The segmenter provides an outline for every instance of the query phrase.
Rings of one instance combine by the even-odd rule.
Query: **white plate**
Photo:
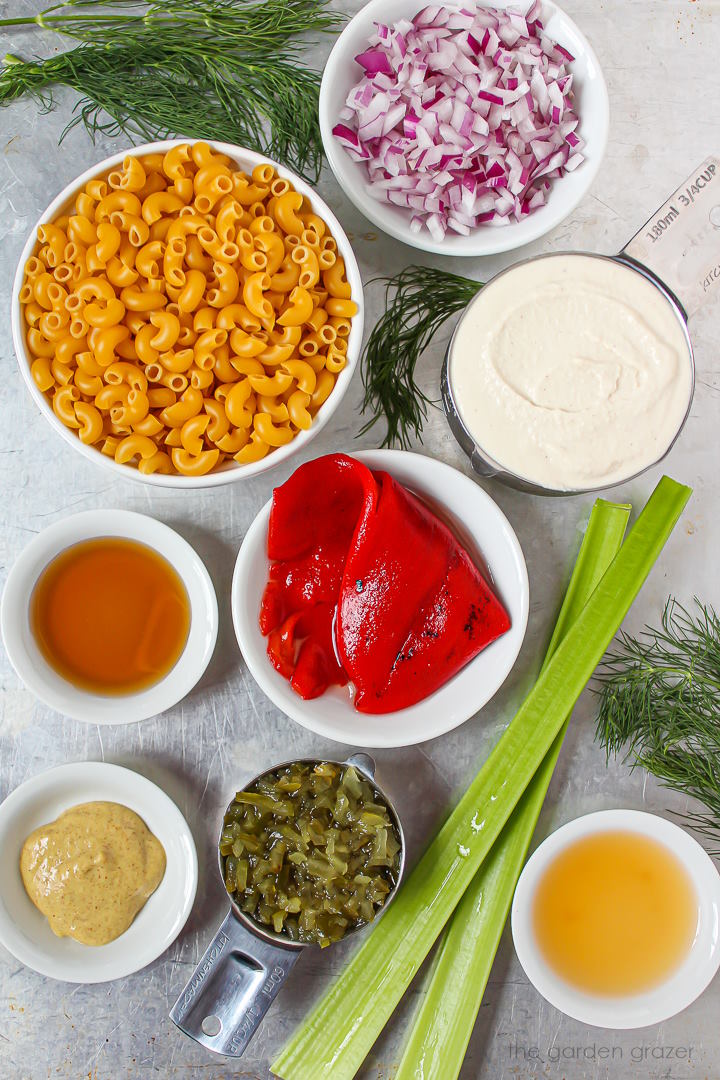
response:
[[[281,176],[291,180],[296,190],[308,198],[314,209],[327,224],[345,261],[347,278],[360,311],[353,318],[348,342],[347,361],[337,380],[332,394],[319,410],[310,429],[300,432],[292,442],[275,450],[260,461],[242,466],[233,461],[218,470],[199,477],[140,473],[136,467],[118,463],[92,446],[84,444],[55,414],[49,401],[35,384],[30,372],[30,358],[26,347],[24,321],[19,298],[26,263],[35,248],[38,227],[66,211],[68,205],[89,180],[121,164],[125,157],[167,151],[175,145],[195,143],[199,140],[187,138],[161,141],[126,148],[88,169],[64,188],[43,213],[31,232],[22,251],[15,276],[11,302],[11,321],[14,346],[20,370],[30,393],[45,418],[66,443],[91,461],[112,472],[115,476],[148,485],[183,489],[212,487],[251,477],[272,469],[302,450],[326,424],[338,407],[348,388],[358,361],[362,342],[364,305],[361,276],[351,245],[336,217],[314,189],[284,166],[261,154],[230,144],[206,140],[213,149],[228,156],[247,172],[260,163],[270,162]]]
[[[12,664],[22,681],[43,703],[72,718],[98,724],[122,724],[140,721],[170,708],[188,694],[203,674],[214,650],[218,629],[217,601],[210,577],[201,559],[190,545],[172,529],[154,518],[124,510],[92,510],[69,516],[43,530],[24,548],[8,575],[0,609],[0,626],[3,642]],[[183,581],[190,602],[190,628],[185,648],[174,666],[159,682],[137,693],[115,696],[104,696],[73,686],[50,666],[38,647],[30,625],[30,599],[38,578],[50,561],[69,546],[88,539],[108,536],[134,540],[151,547],[170,563]]]
[[[395,450],[373,450],[352,454],[372,469],[382,469],[432,503],[443,507],[455,524],[460,537],[486,565],[493,586],[511,616],[511,630],[489,646],[430,697],[409,708],[379,715],[361,714],[354,709],[347,688],[333,688],[311,701],[302,700],[269,662],[266,651],[267,641],[259,631],[258,616],[269,567],[266,544],[271,501],[262,508],[245,536],[237,558],[232,587],[232,612],[236,635],[246,664],[263,691],[285,714],[316,733],[347,744],[376,748],[412,745],[443,735],[469,719],[491,699],[512,669],[520,649],[527,625],[529,593],[526,565],[516,534],[496,504],[472,479],[443,463],[418,454]]]
[[[527,977],[543,997],[563,1013],[583,1023],[611,1029],[630,1029],[658,1024],[685,1009],[704,991],[720,968],[720,877],[714,863],[693,837],[675,824],[658,816],[641,811],[618,809],[592,813],[573,820],[557,830],[540,845],[528,861],[519,879],[512,906],[512,931],[516,952]],[[696,937],[685,961],[671,976],[658,986],[641,994],[618,997],[594,995],[580,991],[560,978],[544,959],[536,941],[532,924],[532,909],[535,892],[546,869],[562,850],[582,837],[608,831],[628,831],[637,833],[663,844],[682,863],[694,884],[699,905]]]
[[[589,189],[599,169],[607,144],[609,124],[609,105],[607,89],[597,58],[586,38],[568,15],[551,0],[543,0],[544,22],[548,35],[572,53],[576,109],[580,118],[579,131],[586,143],[583,163],[573,172],[553,181],[547,204],[520,221],[502,226],[479,227],[466,236],[448,233],[441,242],[434,242],[425,227],[418,234],[410,231],[410,212],[378,201],[368,194],[364,164],[353,161],[332,133],[348,94],[364,73],[353,58],[365,50],[376,21],[391,25],[401,18],[413,18],[423,7],[423,0],[370,0],[347,25],[335,43],[324,70],[319,101],[320,125],[326,156],[343,191],[361,212],[381,230],[411,246],[430,252],[451,256],[484,256],[512,250],[539,238],[560,224],[575,208]],[[514,5],[526,10],[529,5],[512,0],[494,0],[490,6],[501,9]]]
[[[132,770],[101,762],[81,762],[55,767],[24,782],[0,804],[0,850],[3,854],[3,871],[0,877],[0,942],[22,963],[45,976],[69,982],[96,983],[122,978],[150,964],[172,944],[185,924],[194,902],[198,875],[196,849],[190,829],[174,803],[159,787]],[[126,932],[106,946],[87,946],[68,938],[58,938],[25,892],[19,869],[20,852],[25,839],[34,829],[55,819],[59,814],[77,804],[92,801],[120,802],[138,814],[164,847],[168,864],[162,881]]]

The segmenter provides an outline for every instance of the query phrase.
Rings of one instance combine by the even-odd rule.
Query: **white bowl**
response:
[[[187,695],[203,674],[213,653],[218,631],[218,608],[212,582],[202,560],[186,541],[166,525],[145,515],[123,510],[92,510],[69,516],[43,530],[23,550],[8,575],[0,608],[0,626],[3,642],[11,662],[21,680],[43,703],[72,718],[98,724],[124,724],[142,720],[168,709]],[[39,576],[53,558],[70,546],[88,539],[107,536],[134,540],[151,547],[170,563],[183,581],[190,602],[190,627],[185,648],[173,668],[156,684],[136,693],[114,696],[104,696],[73,686],[50,666],[38,647],[30,625],[30,599]]]
[[[469,719],[493,697],[513,667],[524,638],[528,615],[529,591],[525,561],[515,533],[498,506],[474,481],[446,464],[418,454],[395,450],[372,450],[352,455],[372,469],[383,469],[412,490],[446,511],[462,541],[486,568],[490,582],[508,610],[512,625],[508,632],[485,649],[434,694],[407,709],[376,715],[356,712],[347,688],[333,687],[319,697],[305,702],[267,660],[267,639],[259,632],[258,615],[270,564],[265,551],[271,502],[267,503],[254,520],[243,541],[234,570],[231,604],[236,636],[248,668],[266,695],[288,716],[317,734],[351,745],[380,748],[412,745],[443,735]]]
[[[509,251],[538,239],[560,224],[575,208],[589,189],[598,171],[606,148],[609,125],[609,106],[607,88],[595,54],[585,37],[569,16],[551,0],[543,0],[544,22],[548,35],[570,51],[575,58],[572,67],[580,133],[586,143],[583,163],[573,172],[553,181],[547,204],[520,221],[501,226],[478,227],[467,236],[448,233],[441,242],[435,242],[424,227],[418,234],[410,231],[410,213],[402,208],[379,202],[367,193],[366,171],[363,164],[353,161],[332,133],[348,94],[364,73],[353,58],[365,50],[376,22],[391,25],[401,18],[413,18],[423,7],[423,0],[370,0],[347,25],[335,43],[324,70],[319,101],[320,126],[326,156],[343,191],[361,212],[381,230],[409,245],[425,251],[450,256],[478,257]],[[517,5],[517,0],[493,0],[489,6],[501,9]]]
[[[32,396],[45,418],[67,443],[89,460],[111,471],[115,476],[154,486],[181,488],[203,488],[216,486],[258,475],[278,466],[305,447],[327,423],[338,407],[348,388],[359,358],[362,340],[364,307],[361,275],[351,245],[337,218],[312,187],[284,166],[261,154],[229,144],[206,140],[213,149],[230,157],[246,172],[260,163],[270,162],[281,176],[290,180],[298,191],[309,199],[314,209],[326,222],[344,260],[353,298],[359,307],[348,340],[347,363],[339,375],[331,395],[319,410],[310,429],[301,432],[288,444],[273,451],[258,462],[242,465],[233,461],[203,476],[191,477],[178,475],[142,474],[135,467],[118,463],[92,446],[86,445],[56,416],[48,400],[35,384],[30,372],[30,359],[25,340],[25,325],[19,298],[26,263],[37,243],[37,230],[40,225],[51,221],[62,212],[89,180],[121,164],[125,157],[166,151],[175,145],[196,143],[200,140],[187,138],[161,141],[128,148],[89,168],[63,189],[42,214],[28,238],[21,254],[14,280],[11,303],[11,319],[14,347],[22,375]]]
[[[197,854],[190,828],[172,800],[156,785],[134,771],[104,762],[79,762],[55,767],[24,782],[0,804],[0,846],[5,862],[0,881],[0,942],[21,962],[44,976],[69,982],[98,983],[122,978],[150,964],[173,943],[185,924],[195,899],[198,875]],[[138,814],[164,847],[168,864],[162,881],[124,934],[104,946],[87,946],[68,938],[59,938],[26,893],[19,870],[20,853],[26,837],[38,827],[54,820],[59,814],[77,804],[92,801],[119,802]]]
[[[657,1024],[682,1011],[704,991],[720,968],[720,876],[712,860],[692,836],[671,822],[655,815],[639,811],[618,809],[592,813],[573,820],[557,830],[540,845],[528,861],[519,880],[512,905],[512,931],[516,952],[527,977],[544,998],[563,1013],[583,1023],[613,1029],[631,1029]],[[672,975],[658,986],[641,994],[613,997],[584,993],[562,980],[546,962],[537,944],[532,925],[532,911],[535,892],[545,871],[561,851],[581,838],[608,831],[634,832],[663,844],[683,865],[695,887],[699,906],[696,936],[686,959]]]

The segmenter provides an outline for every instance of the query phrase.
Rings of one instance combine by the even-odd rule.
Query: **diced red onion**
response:
[[[426,229],[437,243],[448,230],[464,235],[482,224],[496,225],[523,218],[545,204],[552,181],[582,164],[584,142],[577,132],[579,120],[574,110],[572,55],[544,33],[540,0],[533,0],[525,14],[515,7],[499,10],[466,4],[458,8],[432,4],[392,26],[378,24],[366,50],[355,58],[365,73],[347,99],[333,133],[351,157],[367,170],[369,192],[377,200],[408,209],[412,233]]]

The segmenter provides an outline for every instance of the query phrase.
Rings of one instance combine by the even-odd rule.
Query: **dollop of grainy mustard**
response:
[[[20,870],[24,886],[32,902],[47,918],[52,931],[59,937],[70,937],[84,944],[97,946],[109,943],[124,933],[162,880],[166,866],[166,855],[163,846],[134,811],[119,803],[98,801],[75,805],[49,824],[42,825],[26,838],[20,857]]]

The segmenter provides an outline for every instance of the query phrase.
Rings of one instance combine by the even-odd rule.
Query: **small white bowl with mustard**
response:
[[[181,931],[191,911],[197,887],[198,868],[195,844],[187,823],[171,799],[150,780],[129,769],[103,762],[79,762],[55,767],[24,782],[0,804],[0,849],[5,860],[0,885],[0,942],[22,963],[49,978],[78,983],[100,983],[122,978],[148,965],[170,946]]]
[[[0,605],[0,626],[7,655],[21,680],[41,701],[64,715],[95,724],[122,724],[142,720],[166,710],[186,696],[199,680],[212,656],[218,632],[218,608],[212,581],[200,557],[180,535],[161,522],[144,515],[122,510],[93,510],[69,516],[44,529],[23,550],[10,570]]]

